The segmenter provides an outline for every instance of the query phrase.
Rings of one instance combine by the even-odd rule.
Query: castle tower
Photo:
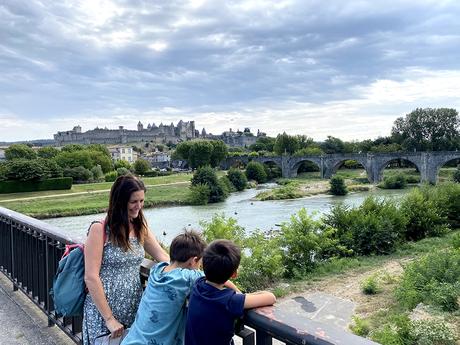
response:
[[[139,121],[137,125],[137,127],[138,131],[142,131],[143,129],[143,124]]]

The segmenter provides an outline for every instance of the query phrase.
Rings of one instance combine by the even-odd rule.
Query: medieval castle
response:
[[[231,130],[218,135],[207,134],[204,128],[201,133],[195,127],[195,122],[191,121],[183,122],[181,119],[175,127],[173,123],[169,125],[160,124],[158,127],[153,123],[144,128],[143,124],[139,121],[137,125],[137,130],[129,130],[120,125],[118,129],[97,128],[82,133],[80,126],[75,126],[72,130],[59,132],[54,135],[55,145],[60,146],[68,144],[123,144],[141,142],[152,142],[158,144],[165,144],[169,143],[176,144],[180,142],[197,138],[215,139],[222,140],[229,146],[238,146],[242,147],[249,146],[255,143],[257,137],[265,136],[266,134],[258,131],[257,136],[250,132],[249,128],[245,128],[244,132]]]

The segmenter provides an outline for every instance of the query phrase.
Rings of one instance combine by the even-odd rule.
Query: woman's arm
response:
[[[106,325],[113,337],[117,337],[121,335],[124,327],[115,319],[106,298],[102,283],[99,276],[102,258],[104,243],[104,230],[101,223],[94,223],[91,227],[85,245],[84,255],[85,257],[85,282],[89,292],[96,306],[106,323]]]
[[[167,254],[165,250],[161,247],[156,238],[150,230],[148,230],[144,240],[144,247],[145,251],[157,261],[160,262],[165,261],[169,261],[170,259],[169,255]]]

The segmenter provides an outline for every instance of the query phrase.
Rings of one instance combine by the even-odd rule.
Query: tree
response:
[[[299,142],[297,137],[295,136],[291,136],[283,132],[283,134],[279,134],[276,139],[275,141],[274,148],[273,148],[276,154],[281,155],[285,153],[290,154],[292,154],[298,150],[300,146],[299,147]]]
[[[85,146],[80,144],[69,144],[62,147],[61,152],[71,152],[80,151],[85,149]]]
[[[323,151],[328,154],[339,153],[344,153],[345,151],[345,146],[344,142],[340,139],[332,136],[328,136],[326,140],[320,145]]]
[[[133,168],[134,166],[134,170],[137,175],[142,175],[144,174],[151,169],[151,165],[150,164],[147,160],[141,159],[137,159],[134,163]]]
[[[330,190],[331,194],[336,195],[346,195],[348,192],[344,179],[340,176],[338,175],[334,175],[330,180]]]
[[[267,137],[260,137],[256,140],[255,144],[250,145],[249,148],[250,151],[255,151],[257,152],[262,151],[273,152],[274,150],[274,145],[276,140],[275,138]]]
[[[230,168],[227,173],[227,176],[230,181],[236,189],[236,190],[240,191],[244,190],[247,186],[247,179],[244,173],[240,170],[236,168]]]
[[[409,150],[429,151],[454,150],[460,148],[460,132],[459,134],[460,119],[457,110],[449,108],[418,108],[405,116],[405,118],[401,117],[395,120],[392,130],[392,134],[393,140],[402,145],[404,149]]]
[[[208,202],[213,203],[225,200],[227,194],[223,186],[219,181],[216,172],[209,166],[205,166],[197,169],[197,170],[191,180],[191,186],[206,185],[209,187],[209,198]]]
[[[23,144],[14,144],[5,149],[5,157],[7,160],[20,159],[34,159],[38,158],[36,153],[32,148],[27,145]]]
[[[262,163],[252,161],[247,164],[245,172],[248,180],[254,180],[258,182],[258,183],[262,183],[266,182],[267,178],[267,174]]]
[[[189,151],[189,156],[188,160],[189,164],[192,169],[208,165],[210,165],[211,158],[213,150],[213,145],[207,140],[196,140],[191,143],[191,147]]]
[[[48,146],[40,148],[39,148],[37,152],[38,157],[44,158],[48,159],[53,158],[58,155],[60,151],[54,147]]]
[[[228,150],[226,144],[221,140],[214,140],[210,142],[212,146],[212,151],[210,159],[210,163],[211,167],[217,167],[220,163],[222,160],[226,158],[228,154]]]

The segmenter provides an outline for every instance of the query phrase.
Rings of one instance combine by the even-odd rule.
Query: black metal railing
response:
[[[66,244],[76,243],[73,239],[62,234],[60,229],[38,220],[10,210],[0,206],[0,271],[13,282],[13,290],[20,290],[47,315],[50,326],[57,324],[72,340],[81,345],[82,317],[62,317],[56,314],[53,301],[49,293],[56,270]],[[275,306],[249,310],[238,324],[236,334],[242,338],[244,345],[272,345],[272,339],[276,339],[288,344],[317,345],[325,345],[348,344],[365,345],[376,344],[368,340],[329,326],[309,320],[299,327],[290,316],[284,314]],[[140,270],[142,285],[147,281],[152,261],[144,260]]]

